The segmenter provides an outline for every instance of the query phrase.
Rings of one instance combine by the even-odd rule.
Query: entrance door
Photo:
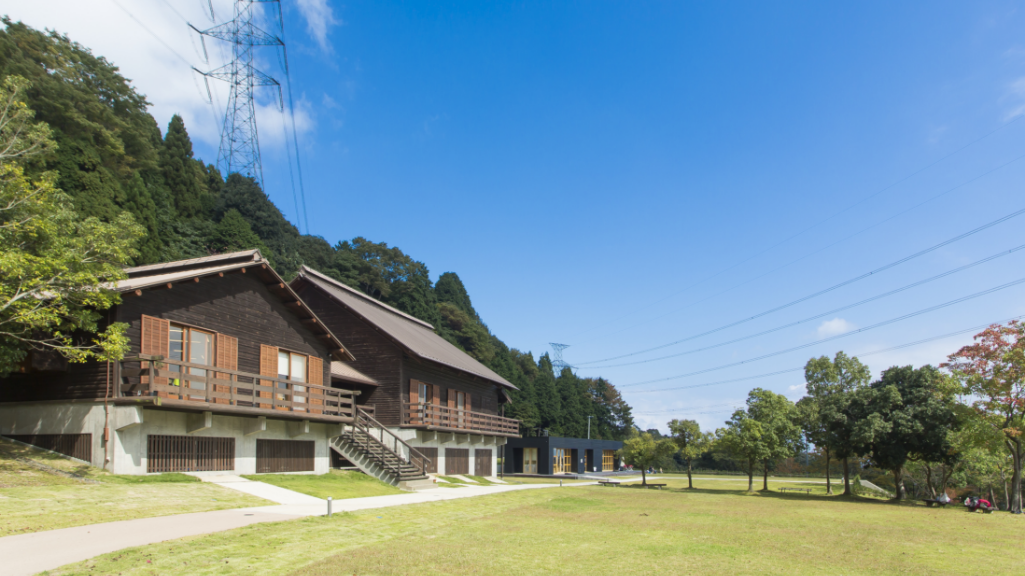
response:
[[[538,472],[537,466],[538,462],[538,448],[523,448],[523,474],[537,474]]]
[[[572,449],[554,448],[553,469],[552,474],[569,473],[573,471],[573,458]]]

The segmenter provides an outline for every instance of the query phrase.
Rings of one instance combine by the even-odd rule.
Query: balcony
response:
[[[403,403],[402,427],[421,428],[445,432],[472,433],[513,437],[519,437],[519,421],[514,419],[427,403]]]
[[[179,361],[165,361],[161,356],[141,356],[124,359],[117,367],[116,381],[121,382],[117,393],[120,398],[152,398],[160,406],[244,415],[261,415],[289,419],[303,419],[349,423],[353,417],[356,392],[244,372]]]

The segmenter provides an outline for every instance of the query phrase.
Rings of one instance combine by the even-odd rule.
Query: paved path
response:
[[[224,531],[256,523],[280,521],[325,514],[327,501],[264,483],[231,477],[204,477],[203,480],[270,500],[279,504],[272,506],[194,513],[114,522],[17,535],[0,538],[0,576],[27,576],[122,549],[191,536]],[[411,493],[333,501],[333,513],[345,512],[472,497],[519,490],[558,487],[557,483],[497,486],[476,486],[456,489],[448,488],[434,488]]]

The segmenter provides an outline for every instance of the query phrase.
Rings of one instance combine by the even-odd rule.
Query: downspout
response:
[[[104,457],[103,469],[108,471],[108,466],[111,460],[110,449],[110,421],[109,402],[111,387],[111,364],[109,360],[106,363],[106,387],[104,401],[104,409],[105,419],[103,433],[104,451],[105,459]],[[110,311],[108,311],[107,320],[108,328],[110,325]]]

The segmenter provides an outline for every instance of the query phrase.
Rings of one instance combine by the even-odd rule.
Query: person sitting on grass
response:
[[[970,512],[974,512],[980,509],[987,510],[992,509],[992,504],[988,500],[975,496],[977,497],[972,497],[966,498],[964,504]]]

